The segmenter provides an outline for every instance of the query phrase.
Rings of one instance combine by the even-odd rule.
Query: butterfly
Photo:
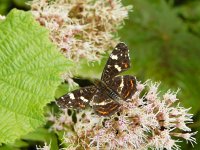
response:
[[[116,46],[110,55],[105,66],[100,81],[99,79],[95,79],[94,81],[94,85],[89,86],[81,88],[66,94],[57,99],[57,105],[63,108],[70,108],[83,109],[90,105],[94,110],[95,113],[100,116],[110,116],[119,111],[121,105],[120,101],[122,100],[126,101],[130,99],[134,94],[136,91],[136,81],[135,77],[128,75],[118,75],[121,73],[125,71],[130,68],[130,60],[128,47],[123,43],[121,42]]]

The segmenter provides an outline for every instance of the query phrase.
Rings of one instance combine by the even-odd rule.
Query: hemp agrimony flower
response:
[[[158,90],[159,84],[148,81],[145,83],[137,82],[137,92],[133,96],[130,101],[124,101],[119,112],[109,117],[100,117],[95,114],[92,109],[88,109],[76,111],[69,109],[64,109],[60,116],[56,117],[52,114],[48,118],[53,124],[52,129],[58,131],[65,131],[63,138],[63,143],[69,146],[65,148],[76,149],[80,148],[91,149],[149,149],[147,148],[156,149],[165,149],[169,150],[174,149],[180,149],[177,138],[181,138],[193,144],[197,142],[193,136],[197,132],[191,132],[191,130],[187,125],[193,122],[192,115],[188,113],[189,109],[186,109],[180,106],[180,104],[174,104],[178,101],[177,92],[173,92],[169,91],[163,95],[160,95]]]
[[[34,16],[39,23],[50,31],[50,39],[56,44],[59,49],[67,58],[77,62],[84,58],[89,62],[92,61],[100,61],[102,57],[102,53],[103,55],[113,47],[119,42],[117,35],[117,30],[123,25],[124,21],[128,16],[128,11],[130,11],[132,7],[130,6],[123,6],[120,0],[102,0],[98,1],[90,0],[57,0],[53,1],[45,0],[34,0],[28,3],[31,5],[31,11]],[[68,81],[70,90],[75,84],[72,79],[73,75],[68,72],[63,75],[63,79]]]
[[[100,60],[102,54],[103,54],[118,43],[118,39],[115,34],[122,25],[124,20],[128,17],[128,12],[131,8],[131,6],[124,7],[120,1],[121,0],[103,0],[99,1],[89,0],[71,0],[73,1],[61,0],[50,1],[46,0],[34,0],[30,3],[31,7],[31,11],[39,23],[49,29],[50,33],[50,37],[60,50],[66,57],[78,62],[81,58],[85,58],[89,61]]]

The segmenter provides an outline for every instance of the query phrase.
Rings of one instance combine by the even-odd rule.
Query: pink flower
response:
[[[187,125],[192,122],[192,115],[188,113],[189,109],[184,109],[186,108],[180,106],[180,104],[176,105],[172,104],[179,100],[176,96],[177,92],[167,92],[164,96],[160,95],[158,89],[160,84],[156,83],[154,84],[148,81],[145,83],[137,82],[139,89],[133,96],[131,100],[126,102],[124,101],[121,108],[119,112],[108,118],[104,117],[100,117],[95,114],[92,109],[79,110],[76,115],[76,122],[70,121],[68,113],[64,118],[69,122],[63,124],[64,120],[57,119],[53,124],[57,124],[59,121],[63,126],[64,132],[65,130],[64,126],[70,128],[72,132],[74,132],[73,136],[76,135],[76,139],[73,143],[75,147],[80,147],[88,149],[145,149],[149,148],[156,149],[165,149],[169,150],[174,149],[180,149],[180,146],[178,144],[179,140],[175,140],[175,136],[181,138],[191,142],[192,144],[197,142],[193,136],[197,132],[191,132],[191,130]],[[62,137],[66,140],[72,138],[69,135]],[[141,94],[145,92],[143,91],[147,91],[146,94]],[[188,133],[181,133],[185,131]],[[70,123],[73,126],[69,126]],[[61,117],[63,114],[60,114]]]

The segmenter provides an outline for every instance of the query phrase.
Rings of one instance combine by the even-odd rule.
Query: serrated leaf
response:
[[[12,10],[6,18],[6,20],[0,23],[0,94],[0,143],[4,143],[13,142],[17,138],[31,131],[44,124],[45,120],[43,114],[43,107],[48,103],[54,99],[55,90],[61,81],[60,76],[62,72],[67,70],[67,66],[70,66],[71,62],[66,60],[58,51],[54,45],[49,41],[48,31],[39,25],[34,19],[30,13],[17,10]]]

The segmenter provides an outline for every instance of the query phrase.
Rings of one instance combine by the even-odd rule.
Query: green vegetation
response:
[[[120,30],[121,41],[125,42],[129,47],[131,53],[132,63],[132,68],[126,74],[132,74],[136,76],[138,80],[144,81],[148,79],[162,82],[161,86],[164,91],[168,89],[176,90],[180,87],[179,97],[182,105],[185,107],[192,107],[190,112],[194,114],[194,124],[190,125],[193,131],[200,131],[200,65],[200,1],[196,0],[186,0],[173,2],[172,0],[165,1],[155,0],[128,0],[123,2],[126,5],[130,4],[134,6],[129,18],[124,28]],[[3,66],[0,71],[0,82],[4,82],[5,86],[0,88],[0,99],[14,99],[9,103],[0,104],[0,122],[5,122],[0,124],[0,142],[9,142],[33,130],[40,125],[44,123],[43,110],[44,106],[53,99],[55,90],[59,83],[58,74],[63,68],[67,62],[57,52],[53,51],[50,53],[49,49],[56,49],[51,45],[46,36],[47,32],[34,23],[33,30],[28,29],[33,20],[28,13],[26,14],[18,12],[16,14],[12,12],[6,18],[12,20],[13,24],[9,24],[7,20],[0,25],[0,41],[2,44],[2,39],[7,39],[5,43],[0,45],[0,61],[4,62],[8,62],[8,66]],[[23,52],[20,47],[26,46],[24,40],[19,38],[19,34],[25,34],[20,36],[26,38],[27,36],[34,41],[29,48],[29,52],[22,55],[27,56],[27,61],[32,59],[33,55],[29,56],[30,53],[38,54],[42,51],[41,58],[28,65],[24,65],[24,62],[20,58],[16,60],[16,64],[23,66],[20,70],[15,70],[15,66],[9,66],[9,60],[15,59],[15,55],[19,55]],[[82,63],[81,68],[77,69],[77,75],[85,77],[94,77],[99,76],[105,63],[104,59],[101,64],[95,62],[94,67],[87,67],[85,62]],[[43,137],[47,137],[45,141],[49,143],[57,143],[56,136],[52,133],[47,133],[46,129],[40,129],[24,137],[24,139],[35,141],[40,141],[44,142]],[[15,1],[0,1],[0,14],[6,14],[11,8],[16,6]],[[3,149],[26,147],[30,146],[32,142],[25,142],[20,140],[11,145],[4,145],[0,150]],[[13,54],[10,59],[7,54],[3,55],[2,50],[8,45],[20,48],[11,49]],[[19,89],[27,88],[26,85],[31,85],[30,88],[35,90],[36,94],[32,97],[33,93],[27,92],[24,96],[24,91]],[[10,36],[6,36],[10,33],[2,33],[6,31],[11,33],[13,28],[19,28],[18,32]],[[182,142],[182,149],[192,149],[192,145]],[[198,149],[200,141],[200,135],[199,132],[196,136],[198,144],[193,149]],[[24,3],[17,6],[19,8],[27,8]],[[22,19],[28,19],[25,21],[18,26],[16,25]],[[24,80],[24,85],[19,85],[17,81]],[[63,87],[56,93],[64,93]],[[10,108],[10,103],[16,103],[16,106]],[[8,132],[1,129],[7,125]],[[23,103],[27,103],[26,108],[22,108]],[[21,97],[14,97],[17,92]],[[48,69],[40,70],[41,67],[45,67]],[[13,86],[18,87],[13,91],[13,87]],[[42,55],[47,52],[50,55]],[[34,97],[34,103],[30,101]],[[14,109],[14,113],[9,111]],[[33,134],[35,138],[30,138]],[[55,59],[52,63],[51,59]],[[40,90],[40,94],[36,93]],[[9,58],[4,60],[7,56]],[[33,118],[40,118],[39,120]],[[26,70],[26,73],[22,72]],[[2,96],[4,93],[5,97]]]
[[[163,89],[171,89],[176,90],[180,87],[179,97],[182,105],[189,108],[192,107],[190,112],[194,114],[194,124],[191,126],[193,131],[200,131],[200,119],[199,115],[200,109],[200,91],[199,93],[200,85],[200,32],[200,1],[186,1],[178,5],[177,4],[164,1],[154,0],[147,1],[143,0],[135,0],[133,1],[129,0],[124,4],[131,4],[134,6],[134,10],[130,15],[129,20],[126,21],[126,25],[120,32],[121,40],[125,41],[131,49],[132,67],[131,73],[135,74],[137,78],[143,81],[147,79],[152,79],[155,81],[162,81],[161,85]],[[181,148],[191,149],[190,145],[186,145]],[[200,143],[200,137],[197,133],[197,142]],[[198,149],[198,145],[195,145],[194,149]]]
[[[0,143],[8,143],[12,142],[17,138],[28,133],[29,132],[34,130],[45,123],[45,119],[43,115],[44,111],[44,107],[48,103],[54,100],[55,91],[60,83],[61,82],[60,75],[62,72],[67,70],[67,66],[71,65],[71,62],[66,60],[56,49],[55,45],[52,44],[48,38],[48,31],[37,23],[32,17],[31,13],[15,10],[11,11],[6,20],[1,22],[0,27],[0,67],[0,114]]]

